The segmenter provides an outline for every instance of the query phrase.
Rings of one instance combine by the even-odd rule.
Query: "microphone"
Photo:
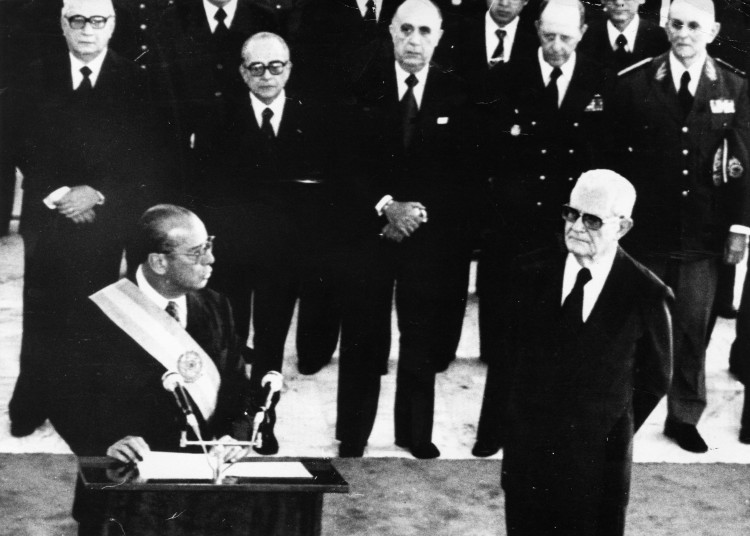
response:
[[[162,384],[164,389],[172,393],[178,407],[184,415],[188,425],[195,431],[197,436],[200,438],[198,421],[194,413],[187,393],[185,390],[182,377],[177,373],[173,371],[168,371],[162,375]]]

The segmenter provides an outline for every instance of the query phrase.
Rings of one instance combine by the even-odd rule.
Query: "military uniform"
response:
[[[625,240],[626,246],[674,289],[676,295],[674,336],[675,372],[669,396],[669,418],[684,423],[696,425],[705,406],[705,365],[706,331],[715,293],[718,268],[731,224],[750,226],[750,202],[747,178],[748,161],[746,144],[750,133],[750,105],[746,80],[727,66],[708,56],[702,69],[691,107],[686,115],[679,103],[667,53],[624,72],[618,83],[615,128],[617,138],[612,165],[633,183],[639,195],[633,216],[636,224]]]

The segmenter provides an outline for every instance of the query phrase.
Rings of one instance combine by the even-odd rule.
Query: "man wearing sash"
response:
[[[79,323],[70,328],[76,339],[71,341],[73,359],[61,376],[62,389],[71,403],[57,404],[64,408],[75,408],[77,413],[56,414],[50,419],[77,455],[108,455],[125,463],[136,462],[149,450],[178,451],[184,418],[171,393],[164,389],[162,380],[165,373],[174,372],[186,391],[204,439],[247,440],[251,437],[254,417],[258,408],[254,402],[266,383],[280,381],[278,373],[269,373],[260,381],[246,379],[243,355],[247,349],[235,336],[230,304],[224,296],[206,288],[214,260],[212,252],[213,237],[209,237],[203,223],[189,210],[172,205],[156,205],[141,217],[130,254],[141,261],[133,281],[124,279],[90,296],[91,307],[83,311]],[[79,485],[74,506],[74,516],[81,524],[82,533],[100,526],[99,508]],[[255,447],[258,452],[269,454],[278,451],[278,444],[273,436],[271,414],[261,426],[262,447]],[[243,457],[247,450],[235,447],[226,449],[224,458],[231,461]],[[187,439],[197,439],[190,432]]]

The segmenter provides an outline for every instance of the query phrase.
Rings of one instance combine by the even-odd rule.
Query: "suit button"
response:
[[[574,149],[569,149],[569,154],[574,154]]]
[[[681,193],[683,197],[687,197],[689,195],[689,191],[687,190],[683,190],[685,191],[681,191],[683,192]]]
[[[544,181],[546,178],[546,176],[544,175],[540,175],[539,179],[542,181]]]
[[[536,124],[536,121],[532,121],[530,124],[533,126],[537,125]]]
[[[541,149],[541,154],[546,154],[547,152],[547,150],[545,149]]]
[[[628,147],[628,152],[632,153],[633,152],[633,148],[632,147]]]
[[[542,202],[540,201],[535,204],[539,207],[543,206],[542,205]]]
[[[147,29],[147,25],[145,24],[141,24],[140,27],[141,30],[145,30]]]
[[[142,70],[146,70],[147,69],[147,65],[143,64],[141,64],[140,67]]]
[[[570,182],[571,182],[575,179],[573,177],[569,177],[568,180]]]
[[[577,128],[579,125],[579,123],[578,122],[574,122],[573,124],[574,125],[572,126]]]
[[[141,50],[145,50],[143,51],[147,50],[147,46],[145,45],[141,45]]]
[[[681,130],[683,133],[687,133],[688,132],[688,128],[687,126],[683,126]]]
[[[216,96],[214,97],[220,97],[222,96],[222,92],[220,91],[216,91],[214,95]]]
[[[683,155],[688,155],[689,152],[688,149],[683,149],[682,152]]]
[[[146,5],[142,3],[139,5],[140,9],[145,9],[146,7]]]
[[[683,176],[687,176],[689,173],[690,172],[686,169],[685,168],[682,172]]]
[[[223,69],[223,65],[221,64],[217,64],[216,67],[218,70],[222,70]]]

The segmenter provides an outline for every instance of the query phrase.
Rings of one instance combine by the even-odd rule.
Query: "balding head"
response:
[[[715,14],[713,2],[709,0],[675,0],[670,7],[666,30],[671,46],[671,52],[685,67],[689,67],[697,61],[701,61],[705,56],[707,45],[712,42],[719,33],[720,25],[715,22]]]
[[[566,63],[572,55],[586,30],[584,22],[585,10],[583,4],[577,0],[546,0],[541,4],[539,19],[536,24],[544,61],[553,67],[560,67]]]
[[[85,63],[89,62],[95,59],[106,50],[115,27],[115,13],[111,0],[65,0],[61,12],[61,25],[65,39],[71,54]]]
[[[239,68],[241,76],[252,93],[266,105],[270,104],[278,97],[285,87],[291,73],[292,66],[289,49],[285,41],[278,35],[268,32],[262,32],[253,35],[244,42],[241,53],[242,63]]]
[[[407,0],[397,9],[390,26],[390,31],[394,46],[394,56],[399,65],[406,71],[412,73],[418,72],[429,65],[443,32],[441,28],[442,17],[438,8],[428,0]]]

